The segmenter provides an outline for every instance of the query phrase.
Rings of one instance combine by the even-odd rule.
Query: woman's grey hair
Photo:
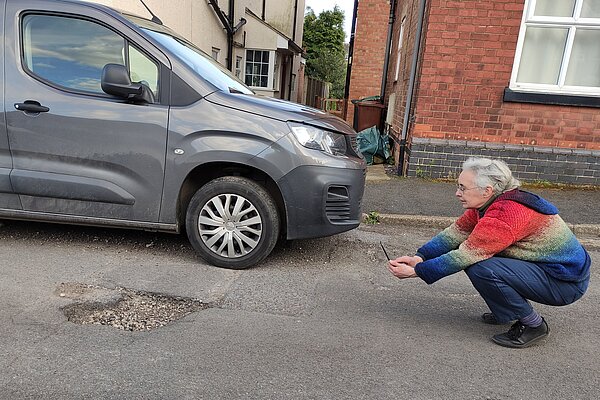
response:
[[[521,184],[519,180],[513,177],[512,173],[507,164],[503,161],[494,159],[480,158],[469,158],[463,163],[462,170],[469,170],[475,173],[475,183],[477,187],[482,189],[488,186],[492,187],[494,193],[499,194],[518,188]]]

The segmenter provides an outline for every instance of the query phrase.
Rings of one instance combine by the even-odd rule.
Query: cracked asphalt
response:
[[[290,242],[278,247],[266,261],[251,270],[233,271],[210,267],[198,259],[183,236],[142,232],[6,221],[0,228],[1,275],[0,295],[0,399],[423,399],[596,399],[600,397],[600,367],[596,354],[600,345],[598,247],[592,248],[592,281],[587,294],[577,303],[561,308],[538,306],[551,328],[550,337],[540,345],[525,349],[507,349],[494,345],[488,338],[507,327],[486,326],[477,319],[486,307],[462,272],[429,286],[418,280],[398,281],[387,272],[379,241],[394,255],[411,253],[438,229],[397,225],[362,225],[359,229],[329,238]],[[190,313],[156,329],[132,332],[101,325],[83,325],[69,322],[61,309],[80,300],[112,302],[116,288],[199,300],[215,306]],[[70,282],[101,288],[91,298],[75,290],[64,292]]]

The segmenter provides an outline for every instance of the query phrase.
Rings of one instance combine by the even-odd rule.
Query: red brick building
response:
[[[387,30],[383,29],[388,26],[390,7],[389,1],[373,0],[360,0],[356,9],[355,31],[351,43],[353,50],[351,55],[350,84],[348,91],[348,99],[357,99],[380,95],[385,57]],[[346,119],[351,125],[354,118],[354,107],[348,102]]]
[[[370,76],[374,85],[380,82],[375,73],[377,58],[370,54],[383,54],[379,38],[384,35],[391,51],[378,70],[387,71],[385,82],[378,87],[385,92],[384,103],[388,108],[385,127],[396,142],[394,155],[400,172],[409,176],[455,177],[464,159],[470,156],[484,156],[505,159],[520,179],[585,184],[600,184],[600,37],[600,3],[583,0],[566,0],[559,3],[552,0],[454,0],[360,0],[358,4],[349,95],[353,99],[353,93],[373,94],[361,91]],[[366,8],[377,6],[390,22],[382,23],[383,14],[377,21]],[[371,64],[371,70],[356,68],[362,61]],[[370,15],[361,19],[361,12]]]

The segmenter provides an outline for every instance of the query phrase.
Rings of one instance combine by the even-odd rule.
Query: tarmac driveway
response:
[[[488,338],[500,328],[481,324],[477,318],[486,308],[463,274],[456,274],[429,287],[420,280],[398,281],[387,272],[379,241],[383,241],[391,254],[410,253],[436,232],[430,229],[395,226],[368,226],[330,238],[292,242],[278,248],[262,265],[246,271],[230,271],[207,266],[198,260],[183,237],[149,233],[12,222],[0,227],[1,274],[0,289],[0,398],[5,399],[109,399],[463,399],[599,399],[600,369],[597,356],[600,343],[598,269],[593,265],[593,280],[587,295],[576,304],[561,308],[539,307],[551,326],[551,336],[542,344],[522,351],[497,347]],[[110,292],[117,288],[194,299],[209,306],[165,325],[148,331],[126,331],[103,325],[82,325],[67,321],[60,307],[76,304],[76,297],[65,293],[65,288],[87,286]],[[98,304],[113,301],[100,295],[92,299]],[[593,250],[592,258],[600,261],[600,252]]]

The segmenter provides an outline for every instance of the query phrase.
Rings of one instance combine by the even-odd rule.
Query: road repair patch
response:
[[[200,300],[121,288],[112,289],[78,283],[60,283],[55,293],[60,297],[71,299],[75,302],[60,308],[70,322],[83,325],[94,324],[105,325],[127,331],[146,331],[166,325],[191,313],[209,308],[210,304],[204,303]]]

